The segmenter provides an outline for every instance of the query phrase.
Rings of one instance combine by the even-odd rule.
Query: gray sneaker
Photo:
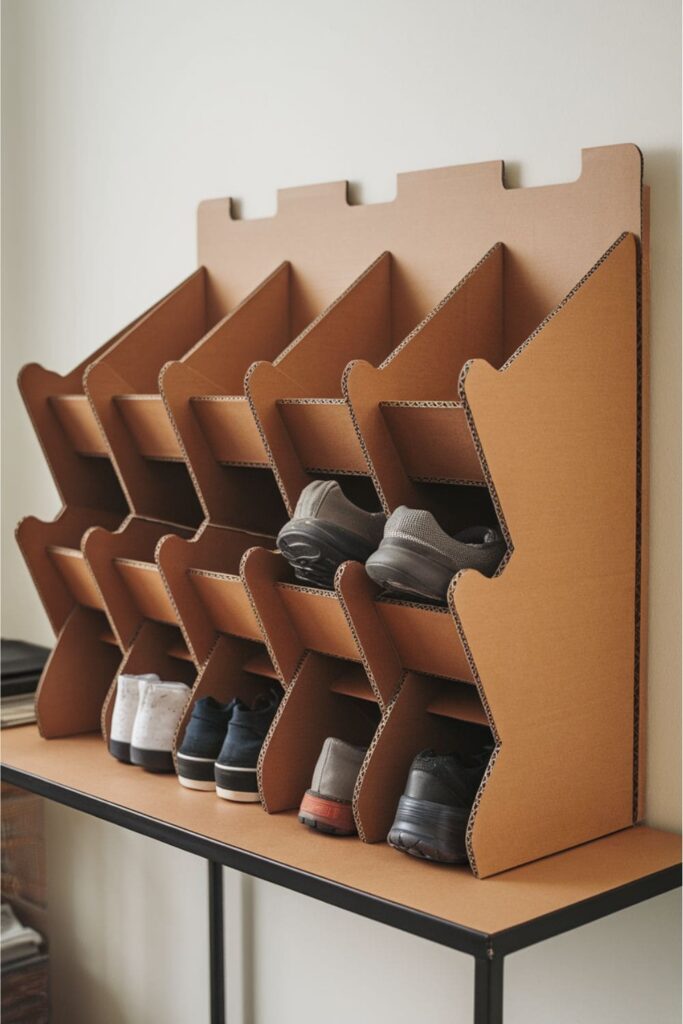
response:
[[[277,547],[294,568],[296,578],[305,584],[329,589],[333,587],[336,568],[346,560],[365,561],[380,543],[386,520],[385,513],[370,513],[353,504],[345,495],[336,481],[312,481],[304,488],[297,503],[293,517],[281,530],[277,538]]]
[[[451,579],[460,570],[472,568],[489,577],[493,575],[505,554],[506,546],[499,532],[491,527],[473,527],[462,531],[451,537],[442,530],[430,512],[399,506],[387,520],[382,541],[377,550],[366,560],[366,570],[372,579],[386,589],[444,603]]]
[[[338,738],[328,737],[324,743],[314,771],[310,789],[304,795],[299,811],[299,820],[311,828],[335,835],[353,835],[356,831],[352,807],[354,787],[367,750],[366,748],[354,746]]]

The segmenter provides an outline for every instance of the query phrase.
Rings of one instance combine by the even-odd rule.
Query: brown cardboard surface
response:
[[[70,612],[82,597],[87,597],[87,604],[92,600],[95,606],[100,607],[91,586],[80,566],[82,537],[87,530],[95,524],[107,529],[115,529],[121,522],[121,516],[118,512],[72,506],[63,508],[54,521],[46,522],[31,516],[25,518],[17,525],[16,534],[18,543],[55,633],[61,630]],[[76,570],[71,563],[66,562],[66,549],[73,552],[73,558],[80,563]],[[74,584],[80,589],[78,594],[74,592]]]
[[[130,516],[118,531],[92,529],[84,539],[83,552],[103,598],[110,624],[122,649],[127,651],[146,617],[178,626],[177,614],[170,601],[154,559],[156,546],[160,540],[175,528],[168,524]],[[186,537],[191,536],[191,531],[176,527]]]
[[[437,713],[430,713],[429,708],[454,684],[408,672],[405,676],[398,695],[385,711],[357,781],[354,797],[354,810],[360,836],[366,841],[372,843],[384,841],[390,828],[398,802],[404,790],[410,766],[415,756],[424,749],[431,748],[441,753],[448,753],[454,750],[476,750],[487,740],[487,733],[469,723],[444,716],[443,709],[437,709]]]
[[[160,374],[160,388],[168,412],[189,465],[190,472],[205,513],[214,523],[272,532],[278,529],[285,517],[284,506],[270,471],[255,472],[254,466],[268,467],[267,455],[244,394],[243,377],[254,360],[275,358],[291,341],[290,310],[291,274],[289,264],[284,262],[255,287],[245,299],[179,361],[169,363]]]
[[[36,715],[41,735],[46,738],[63,737],[92,731],[99,727],[100,712],[107,693],[121,661],[120,649],[102,639],[106,626],[106,618],[102,613],[76,605],[69,614],[58,635],[56,644],[45,666],[36,694]]]
[[[231,804],[210,794],[185,791],[173,777],[154,776],[117,762],[107,754],[97,735],[44,743],[32,725],[4,731],[2,762],[112,803],[362,891],[491,935],[598,895],[680,862],[680,836],[643,827],[632,828],[479,882],[467,868],[445,868],[400,855],[383,844],[369,846],[354,839],[341,841],[317,834],[299,824],[294,814],[265,815],[259,806]]]
[[[245,389],[285,503],[291,516],[299,494],[309,479],[296,448],[295,437],[287,431],[280,410],[280,402],[285,398],[291,407],[304,400],[341,399],[341,373],[352,358],[366,357],[372,362],[379,362],[391,349],[391,314],[392,262],[389,253],[383,253],[315,319],[273,363],[256,362],[245,379]],[[316,466],[324,464],[326,456],[316,457],[315,448],[317,437],[327,435],[327,445],[338,431],[338,406],[324,403],[317,408],[317,430],[307,436],[314,447],[312,459]],[[331,423],[325,428],[325,413],[332,411]]]
[[[148,460],[140,452],[138,431],[153,433],[142,446],[147,449],[159,442],[159,433],[168,440],[168,432],[162,419],[154,415],[141,422],[130,396],[137,395],[149,396],[157,393],[159,372],[167,360],[180,357],[204,335],[210,325],[206,309],[206,272],[200,268],[143,317],[109,349],[89,366],[84,376],[84,388],[104,434],[123,489],[136,515],[164,520],[172,508],[174,521],[187,525],[199,525],[202,515],[198,499],[184,463]],[[144,413],[144,403],[138,411]]]
[[[499,244],[491,249],[427,316],[377,369],[365,362],[354,363],[347,367],[344,377],[344,390],[372,477],[386,513],[403,504],[416,508],[427,507],[422,496],[409,479],[410,474],[401,457],[405,451],[414,467],[418,453],[420,476],[430,479],[481,481],[481,474],[461,407],[456,405],[458,376],[467,359],[477,355],[498,367],[504,359],[503,276],[503,247]],[[406,417],[406,402],[450,403],[441,410],[440,424],[422,409]],[[443,436],[429,431],[439,425],[455,450],[450,452],[434,440]],[[440,451],[433,462],[428,452],[435,449]]]
[[[361,703],[334,689],[335,681],[348,675],[348,667],[341,661],[307,651],[290,686],[286,691],[275,720],[262,749],[258,767],[259,788],[264,806],[271,813],[298,807],[305,792],[310,786],[313,771],[324,741],[329,736],[335,736],[356,745],[369,746],[377,724],[366,707],[365,700]]]
[[[292,337],[304,330],[383,249],[391,253],[396,277],[392,292],[392,345],[398,344],[496,242],[502,241],[514,255],[505,282],[505,304],[523,289],[528,297],[524,305],[516,305],[506,324],[505,354],[509,354],[562,298],[623,230],[640,233],[642,156],[633,144],[582,150],[582,175],[574,182],[531,188],[505,188],[502,160],[399,174],[395,201],[362,206],[349,206],[345,181],[279,191],[275,217],[244,221],[233,218],[230,199],[206,200],[199,208],[199,262],[207,268],[211,282],[210,307],[215,311],[230,308],[261,281],[278,260],[289,260],[295,269],[291,302]]]
[[[177,611],[184,637],[198,667],[204,663],[214,647],[219,632],[261,640],[260,631],[239,575],[240,561],[245,551],[258,543],[273,543],[273,539],[264,535],[223,528],[205,523],[192,540],[175,535],[166,536],[157,547],[156,562]]]
[[[461,573],[451,586],[451,601],[497,733],[498,747],[470,820],[472,862],[482,876],[630,825],[634,787],[634,637],[635,603],[637,335],[636,240],[629,234],[613,246],[569,297],[500,373],[482,361],[473,361],[463,374],[463,390],[473,429],[513,550],[499,576],[490,580],[473,571]]]

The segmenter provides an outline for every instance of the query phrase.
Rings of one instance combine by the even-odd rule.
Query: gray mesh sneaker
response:
[[[304,488],[297,503],[293,517],[281,530],[277,538],[277,546],[287,560],[293,565],[296,578],[308,585],[332,589],[336,570],[345,560],[365,561],[380,543],[386,520],[384,513],[370,513],[353,504],[344,494],[336,481],[312,481]]]
[[[399,506],[387,520],[382,541],[377,550],[366,560],[366,570],[372,579],[384,588],[403,594],[409,594],[435,601],[445,602],[451,578],[460,570],[472,568],[489,577],[493,575],[505,554],[506,546],[499,532],[491,527],[473,527],[462,531],[452,537],[443,531],[430,512]]]

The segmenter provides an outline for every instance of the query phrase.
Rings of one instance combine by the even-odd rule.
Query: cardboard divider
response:
[[[401,683],[402,669],[391,639],[374,607],[377,590],[360,564],[348,562],[338,568],[334,591],[317,590],[292,583],[291,568],[279,553],[257,548],[245,554],[241,571],[273,659],[287,673],[284,699],[260,755],[258,775],[262,801],[269,812],[297,807],[309,783],[324,740],[331,735],[352,743],[368,746],[385,706]]]
[[[497,368],[505,358],[505,336],[503,320],[503,246],[497,243],[377,368],[365,361],[354,361],[345,369],[343,387],[365,458],[386,513],[403,504],[416,508],[430,507],[417,481],[483,483],[483,475],[467,425],[462,404],[457,401],[457,380],[465,361],[475,356],[485,358]]]
[[[169,535],[158,545],[156,557],[160,572],[177,613],[184,638],[198,672],[187,706],[176,735],[176,748],[181,742],[195,702],[210,695],[224,704],[236,696],[248,702],[271,689],[280,689],[284,681],[264,642],[259,622],[240,573],[243,556],[257,544],[275,544],[272,537],[213,525],[207,522],[191,540]]]
[[[470,819],[469,851],[472,866],[482,877],[631,825],[634,819],[637,754],[637,708],[633,690],[639,656],[632,627],[637,617],[636,481],[638,304],[637,242],[631,234],[620,237],[499,372],[477,360],[464,369],[461,387],[468,417],[512,553],[498,577],[489,579],[471,571],[460,574],[451,586],[450,602],[479,690],[493,721],[498,746]]]
[[[30,516],[23,519],[17,526],[16,535],[18,543],[55,633],[59,633],[73,608],[80,604],[97,609],[103,609],[102,599],[83,557],[82,542],[84,535],[95,524],[107,529],[116,529],[123,518],[118,512],[71,506],[62,509],[56,520],[48,522]]]
[[[259,788],[264,807],[270,814],[298,807],[305,792],[310,786],[313,771],[324,741],[329,736],[335,736],[355,745],[368,746],[379,722],[380,712],[376,700],[368,700],[365,693],[359,699],[346,693],[343,680],[358,679],[362,669],[357,664],[351,670],[348,662],[308,651],[305,655],[299,669],[286,692],[276,718],[262,749],[258,769]]]
[[[321,471],[366,472],[341,391],[341,378],[345,365],[354,357],[365,356],[374,362],[381,362],[393,346],[391,307],[392,271],[391,255],[385,251],[272,362],[261,361],[252,366],[245,380],[246,393],[287,510],[291,516],[301,490],[310,480],[307,463]],[[304,462],[295,442],[303,437],[307,449]]]
[[[267,454],[244,392],[244,375],[255,360],[275,358],[292,340],[290,310],[293,273],[288,262],[283,262],[183,358],[165,366],[160,377],[160,389],[181,449],[185,455],[205,514],[215,524],[275,533],[287,517],[270,469]]]
[[[454,708],[448,697],[457,698],[456,684],[408,672],[398,694],[385,712],[358,778],[354,795],[354,812],[360,837],[367,842],[382,842],[386,839],[414,757],[424,749],[433,749],[440,753],[478,751],[490,738],[490,730],[480,722],[472,723],[469,718],[451,713]]]
[[[74,605],[58,634],[55,646],[44,668],[36,694],[36,714],[39,731],[44,738],[48,739],[95,731],[99,728],[100,712],[111,681],[115,676],[122,657],[119,646],[105,641],[106,618],[104,613],[81,605]]]

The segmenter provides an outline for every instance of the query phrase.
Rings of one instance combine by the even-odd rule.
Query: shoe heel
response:
[[[334,835],[352,835],[357,833],[351,804],[323,797],[309,789],[305,795],[299,809],[299,821],[311,828]]]
[[[423,859],[445,863],[467,863],[465,837],[469,811],[462,808],[455,808],[430,801],[415,799],[404,795],[400,799],[395,819],[387,839],[389,845],[398,850]]]

